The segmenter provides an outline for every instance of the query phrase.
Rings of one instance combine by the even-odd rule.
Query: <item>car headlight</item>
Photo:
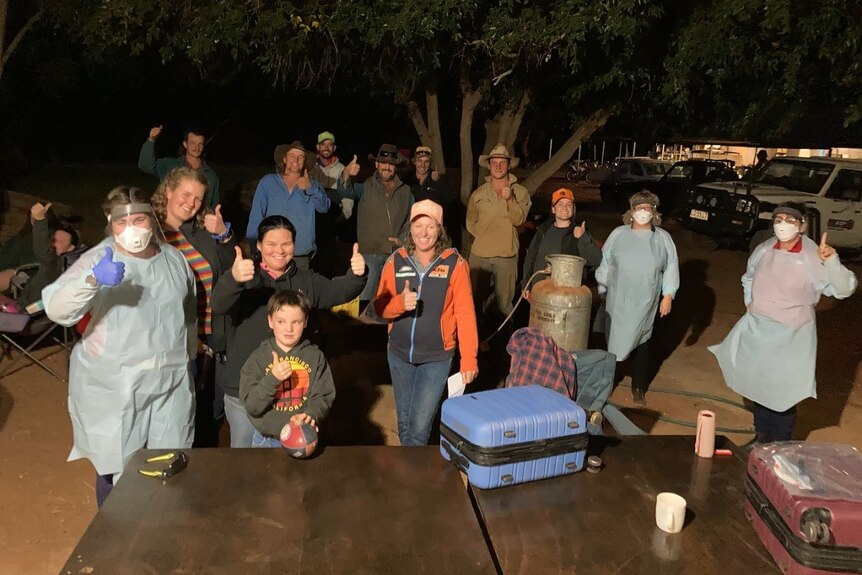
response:
[[[702,194],[698,194],[695,200],[698,205],[703,205],[705,200],[703,195]]]
[[[709,205],[714,208],[716,207],[718,202],[717,197],[711,197],[709,201]]]
[[[744,213],[748,213],[750,211],[752,203],[750,200],[744,199],[739,199],[736,206],[736,211]]]

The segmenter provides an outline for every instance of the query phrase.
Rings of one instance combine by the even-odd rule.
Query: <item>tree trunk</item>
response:
[[[438,98],[436,88],[426,86],[426,99],[428,126],[431,142],[431,146],[433,153],[434,167],[440,175],[446,174],[446,167],[440,125]]]
[[[439,174],[444,175],[446,171],[445,159],[443,149],[439,115],[438,96],[435,88],[426,85],[427,124],[418,103],[414,100],[409,101],[407,105],[408,113],[413,123],[422,145],[430,147],[433,153],[434,163],[433,167]]]
[[[474,112],[482,97],[479,89],[474,90],[468,80],[462,79],[462,109],[459,133],[460,149],[461,171],[460,197],[463,203],[467,204],[474,185],[474,162],[471,135]]]
[[[507,107],[505,111],[504,119],[501,123],[500,133],[498,136],[498,141],[503,143],[514,153],[513,147],[521,126],[529,101],[529,92],[525,92],[516,108]]]
[[[43,12],[40,8],[22,27],[7,45],[5,44],[7,20],[9,0],[0,0],[0,79],[2,79],[3,72],[9,59],[24,37],[42,16]]]
[[[516,108],[510,105],[506,106],[492,118],[486,120],[484,126],[486,136],[482,154],[486,155],[499,143],[503,143],[513,156],[517,156],[513,148],[514,143],[521,125],[529,100],[529,94],[525,93]],[[479,172],[480,178],[488,174],[488,168],[480,168]]]
[[[529,175],[522,183],[527,188],[531,195],[535,193],[539,186],[549,178],[571,158],[584,140],[588,138],[606,123],[610,115],[607,110],[600,108],[589,117],[582,124],[558,150],[550,159]]]

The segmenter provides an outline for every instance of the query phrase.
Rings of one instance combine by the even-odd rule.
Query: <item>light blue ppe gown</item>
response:
[[[651,339],[654,319],[662,296],[666,294],[674,297],[679,286],[679,268],[677,252],[671,237],[665,230],[655,226],[652,230],[635,230],[626,225],[618,227],[612,231],[602,249],[602,262],[595,272],[599,294],[606,293],[605,313],[596,322],[603,321],[608,343],[608,351],[616,356],[618,361],[624,361],[635,347]]]
[[[722,343],[708,348],[717,358],[727,385],[741,395],[774,411],[784,412],[808,397],[816,397],[815,369],[816,365],[817,338],[814,307],[823,294],[841,299],[851,296],[858,284],[855,275],[841,264],[837,255],[824,262],[819,259],[818,244],[803,236],[801,253],[774,249],[776,238],[771,238],[756,247],[749,259],[742,281],[747,312],[742,316]]]
[[[189,361],[196,351],[196,305],[194,276],[181,252],[166,244],[159,244],[160,252],[152,258],[143,259],[119,252],[113,238],[108,238],[81,256],[61,277],[42,291],[46,313],[53,322],[72,327],[90,311],[91,318],[81,340],[73,350],[70,364],[68,405],[73,428],[73,446],[68,461],[89,458],[99,475],[119,474],[134,452],[141,448],[186,448],[192,445],[194,433],[194,394],[189,372]],[[120,285],[92,287],[84,281],[109,246],[114,250],[114,260],[125,263],[124,279]]]

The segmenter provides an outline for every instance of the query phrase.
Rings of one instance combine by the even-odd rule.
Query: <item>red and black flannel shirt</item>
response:
[[[574,400],[577,395],[577,374],[575,360],[571,353],[558,347],[551,337],[538,329],[529,327],[519,329],[513,333],[507,346],[507,351],[512,358],[510,372],[506,380],[506,387],[529,385],[541,385],[552,389]]]

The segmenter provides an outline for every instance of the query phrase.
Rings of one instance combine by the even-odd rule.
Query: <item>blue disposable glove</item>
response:
[[[117,286],[123,281],[125,264],[121,262],[116,262],[112,261],[113,255],[113,251],[111,247],[107,247],[106,253],[93,269],[93,275],[96,279],[99,285],[112,286]]]

